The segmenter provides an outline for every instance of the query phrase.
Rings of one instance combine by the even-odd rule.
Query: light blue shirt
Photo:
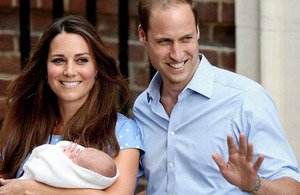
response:
[[[115,129],[116,135],[120,148],[120,150],[122,150],[130,148],[136,148],[141,150],[141,156],[144,152],[144,148],[141,142],[141,133],[138,127],[134,121],[130,119],[119,113],[118,112],[118,117]],[[61,135],[52,135],[51,139],[49,138],[47,143],[51,144],[55,144],[60,141],[61,141],[62,137]],[[25,162],[26,162],[30,155],[29,153],[17,173],[17,178],[20,177],[20,176],[23,171],[23,166]],[[140,166],[138,173],[138,178],[143,174],[143,170]]]
[[[202,54],[200,54],[201,62],[192,79],[178,97],[178,101],[169,117],[160,102],[160,87],[162,83],[162,79],[159,73],[155,75],[148,88],[136,100],[133,111],[135,120],[142,132],[142,137],[145,153],[141,160],[148,183],[147,194],[167,194],[178,195],[187,194],[191,195],[226,194],[243,194],[238,188],[230,184],[224,179],[212,157],[212,153],[218,152],[227,162],[228,158],[227,135],[232,134],[237,145],[240,133],[245,131],[248,141],[254,144],[255,161],[259,154],[264,154],[265,158],[259,170],[260,177],[273,180],[283,177],[290,177],[300,182],[296,159],[283,131],[278,117],[276,107],[272,99],[259,84],[240,75],[212,66]]]

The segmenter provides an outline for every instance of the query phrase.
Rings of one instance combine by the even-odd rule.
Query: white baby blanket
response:
[[[68,146],[70,142],[66,141],[59,141],[56,145],[52,145],[46,144],[35,148],[27,161],[24,165],[24,175],[18,179],[33,179],[40,182],[56,187],[67,188],[83,188],[104,189],[112,185],[119,175],[118,169],[116,176],[112,178],[106,177],[82,167],[79,166],[72,162],[62,151],[64,146]],[[77,145],[82,149],[85,148],[79,145]]]

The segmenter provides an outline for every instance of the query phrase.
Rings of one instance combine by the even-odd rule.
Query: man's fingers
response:
[[[227,166],[225,162],[221,156],[217,153],[213,153],[212,156],[213,159],[216,163],[221,171],[222,173],[222,169],[223,170],[227,168]]]
[[[247,154],[247,150],[246,137],[245,133],[241,133],[239,137],[239,154],[245,156]]]
[[[230,135],[228,135],[227,138],[227,142],[229,155],[232,154],[239,152],[238,151],[233,139],[234,138]]]
[[[264,155],[262,154],[260,155],[259,155],[258,159],[256,161],[253,166],[253,169],[258,172],[259,169],[264,159]]]
[[[250,141],[247,145],[247,152],[246,159],[247,161],[251,161],[252,162],[253,161],[254,153],[253,149],[253,145]]]

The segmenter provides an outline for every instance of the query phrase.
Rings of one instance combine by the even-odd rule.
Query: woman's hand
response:
[[[0,188],[0,195],[25,195],[26,193],[25,186],[29,186],[31,182],[36,182],[32,180],[27,180],[11,179],[3,180],[5,179],[0,179],[0,182],[2,186]]]
[[[47,185],[30,179],[23,180],[19,179],[11,179],[3,180],[5,179],[0,179],[0,184],[4,185],[0,187],[0,195],[29,195],[27,194],[34,195],[32,194],[41,195],[51,195],[55,194],[72,195],[84,195],[88,194],[91,195],[95,195],[102,194],[102,190],[88,189],[80,189],[62,188],[58,188]]]

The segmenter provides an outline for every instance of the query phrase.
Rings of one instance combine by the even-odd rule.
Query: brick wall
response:
[[[235,70],[235,37],[234,14],[234,0],[198,0],[200,31],[200,51],[205,54],[212,64],[233,71]],[[20,70],[19,33],[19,0],[0,0],[0,99],[3,99],[7,85],[15,76]],[[131,96],[130,105],[131,108],[135,99],[147,86],[150,80],[150,72],[147,53],[140,44],[138,40],[137,25],[138,27],[137,8],[138,0],[129,0],[129,72]],[[113,55],[118,58],[118,0],[97,0],[97,29]],[[30,0],[31,14],[31,49],[34,48],[43,31],[52,20],[52,0]],[[74,14],[85,15],[85,0],[64,0],[64,15]],[[0,102],[0,121],[4,117],[6,109],[5,103]]]
[[[234,0],[198,0],[200,28],[200,51],[206,55],[213,65],[235,71],[235,37],[234,14]],[[0,99],[3,99],[7,85],[15,76],[20,70],[19,33],[19,0],[0,0]],[[150,72],[147,53],[140,44],[138,40],[137,25],[138,27],[137,8],[138,0],[129,0],[129,72],[131,96],[130,107],[132,107],[134,100],[148,85],[150,78]],[[118,0],[97,0],[97,28],[104,41],[106,42],[112,53],[117,59],[118,55]],[[30,0],[31,14],[31,48],[34,48],[43,31],[52,20],[52,0]],[[85,0],[64,0],[64,15],[75,14],[85,15]],[[4,117],[6,109],[6,105],[0,101],[0,121]]]
[[[212,64],[233,71],[235,70],[235,37],[234,14],[234,0],[198,0],[200,28],[200,51],[205,54]],[[19,0],[0,0],[0,100],[3,100],[7,86],[20,70],[19,33]],[[129,73],[131,97],[129,107],[131,108],[135,99],[147,86],[150,80],[150,72],[147,53],[139,43],[137,29],[138,24],[137,11],[138,0],[129,0]],[[117,58],[118,54],[118,0],[97,0],[97,29],[113,55]],[[43,31],[52,20],[52,0],[31,0],[31,48],[34,48]],[[85,15],[85,0],[64,0],[64,15],[75,14]],[[0,101],[0,122],[4,118],[7,107],[3,101]],[[139,189],[143,188],[140,184]]]

